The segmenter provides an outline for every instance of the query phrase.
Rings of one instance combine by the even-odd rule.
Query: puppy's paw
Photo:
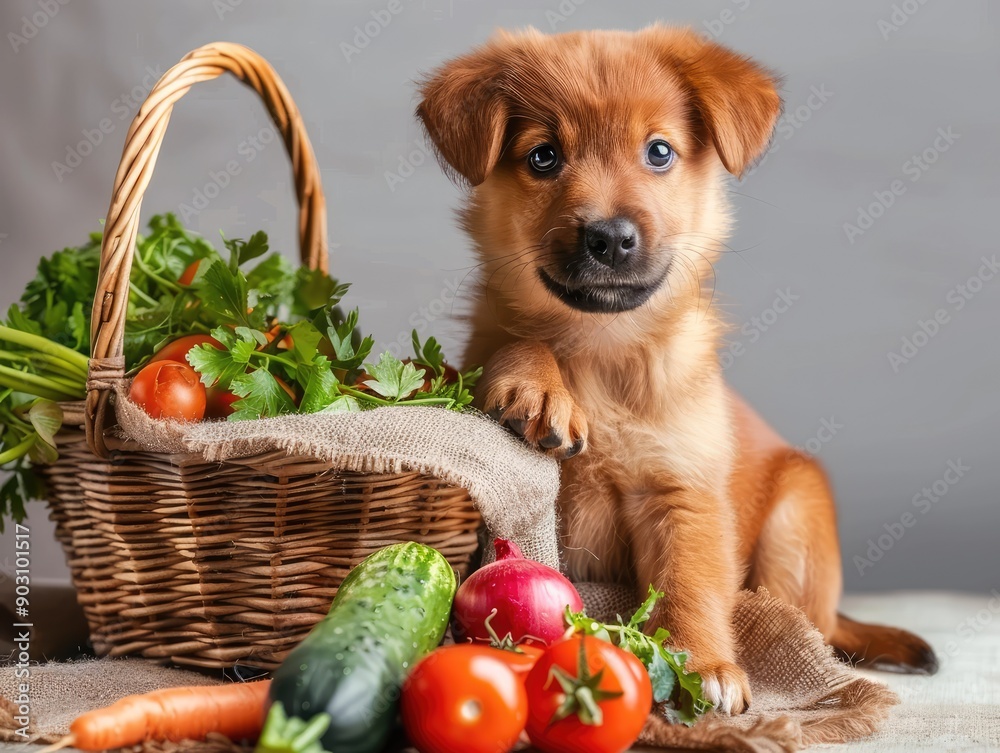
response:
[[[569,393],[562,384],[545,385],[528,381],[498,380],[487,390],[483,404],[483,410],[522,438],[531,446],[559,459],[569,459],[585,450],[588,430],[586,418]]]
[[[726,715],[738,715],[747,710],[751,701],[751,693],[748,678],[744,671],[734,664],[730,663],[722,663],[714,666],[696,669],[702,676],[702,691],[707,700],[712,702],[717,712]]]

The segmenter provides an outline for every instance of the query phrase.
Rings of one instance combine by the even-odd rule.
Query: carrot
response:
[[[70,727],[71,734],[47,750],[72,746],[87,751],[98,751],[129,746],[147,741],[178,741],[186,739],[202,740],[211,732],[219,733],[233,740],[252,739],[258,736],[263,725],[265,705],[270,680],[245,683],[236,683],[220,686],[176,687],[124,698],[110,706],[85,713],[74,720]]]

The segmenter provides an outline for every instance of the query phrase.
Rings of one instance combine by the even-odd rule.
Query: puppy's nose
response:
[[[612,268],[619,266],[638,245],[638,232],[636,228],[629,220],[620,217],[607,220],[600,220],[587,223],[584,228],[584,241],[587,251],[598,261]]]

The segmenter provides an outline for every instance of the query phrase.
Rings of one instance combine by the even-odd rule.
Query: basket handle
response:
[[[117,174],[104,228],[98,282],[91,321],[91,351],[85,415],[87,441],[93,453],[106,458],[109,452],[103,437],[109,415],[109,398],[115,382],[124,378],[124,332],[129,289],[129,279],[139,224],[142,198],[152,174],[174,104],[196,83],[209,80],[228,72],[259,93],[283,139],[291,160],[299,211],[299,245],[302,262],[313,269],[328,270],[326,211],[318,166],[300,114],[285,85],[267,61],[253,50],[238,44],[218,42],[195,49],[163,75],[151,91],[130,126]]]

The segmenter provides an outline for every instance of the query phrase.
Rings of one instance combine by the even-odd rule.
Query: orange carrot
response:
[[[70,735],[50,749],[72,746],[87,751],[96,751],[129,746],[147,741],[178,741],[186,739],[202,740],[211,732],[219,733],[234,740],[253,739],[258,736],[263,725],[265,706],[270,680],[214,686],[181,687],[159,690],[146,694],[127,697],[108,707],[88,712],[78,717],[70,726]]]

